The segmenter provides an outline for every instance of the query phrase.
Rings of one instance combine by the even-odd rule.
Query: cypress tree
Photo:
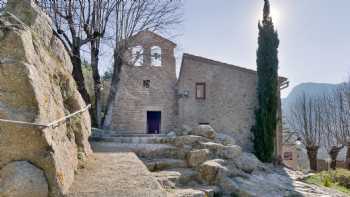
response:
[[[258,25],[259,31],[257,55],[257,86],[258,106],[255,113],[256,117],[256,122],[252,129],[254,146],[256,156],[263,162],[272,162],[274,158],[275,146],[275,140],[277,125],[278,94],[278,51],[279,41],[277,32],[275,31],[271,16],[270,15],[270,4],[268,0],[263,0],[265,1],[263,13],[263,20]]]

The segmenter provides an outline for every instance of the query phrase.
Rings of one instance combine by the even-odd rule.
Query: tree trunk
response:
[[[105,129],[110,129],[112,121],[112,116],[113,108],[116,98],[118,90],[118,85],[119,85],[121,69],[123,64],[122,59],[116,50],[114,53],[114,62],[112,79],[110,89],[109,95],[107,101],[106,107],[103,120],[102,128]]]
[[[87,91],[85,86],[85,82],[82,70],[81,59],[80,51],[80,47],[78,47],[80,44],[77,46],[73,46],[72,49],[72,54],[71,59],[73,66],[73,73],[72,73],[77,85],[78,90],[86,104],[90,104],[91,102],[90,97]]]
[[[310,169],[313,171],[317,171],[317,158],[318,148],[320,147],[316,146],[309,146],[311,147],[306,147],[307,151],[307,153],[310,163]]]
[[[347,146],[346,161],[346,167],[349,171],[350,169],[350,143],[348,143]]]
[[[101,91],[102,85],[100,76],[99,71],[99,49],[97,45],[98,45],[96,40],[92,40],[91,43],[91,62],[92,72],[94,83],[94,91],[95,101],[93,109],[94,119],[95,124],[97,128],[100,128],[101,126],[101,118],[102,120],[101,113],[102,109],[101,98]]]
[[[331,163],[330,165],[331,169],[336,170],[337,161],[337,157],[340,151],[343,147],[339,147],[333,146],[329,152],[329,155],[331,159]]]

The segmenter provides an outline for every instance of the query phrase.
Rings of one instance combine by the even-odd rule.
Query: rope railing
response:
[[[61,118],[47,124],[37,123],[28,122],[22,121],[12,120],[4,119],[0,119],[0,122],[8,123],[13,124],[28,126],[44,128],[54,128],[58,127],[61,123],[65,122],[69,119],[82,113],[88,110],[91,106],[91,104],[90,104],[85,107],[79,110]]]

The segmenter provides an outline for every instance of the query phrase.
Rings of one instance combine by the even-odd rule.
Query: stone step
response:
[[[217,195],[218,196],[223,196],[220,193],[220,188],[216,186],[197,186],[193,188],[193,189],[202,191],[203,192],[206,194],[206,197],[213,197]]]
[[[121,136],[117,137],[113,136],[93,136],[95,137],[90,137],[90,141],[103,142],[112,142],[121,143],[138,144],[136,143],[143,144],[165,144],[170,143],[175,140],[172,138],[161,136],[141,136],[137,137],[133,136]]]
[[[171,169],[155,172],[152,173],[154,177],[156,177],[158,181],[162,183],[162,182],[169,181],[173,183],[178,186],[182,186],[190,183],[191,182],[196,182],[196,181],[198,174],[197,172],[189,168],[175,168]]]
[[[185,158],[184,153],[179,152],[177,148],[174,146],[166,144],[144,144],[136,143],[138,144],[130,143],[126,143],[104,142],[91,142],[92,149],[96,152],[133,152],[138,156],[142,158],[168,158],[181,159]]]
[[[94,128],[92,128],[92,136],[97,137],[167,137],[167,134],[165,134],[169,132],[165,132],[160,134],[148,134],[143,131],[120,131],[106,130]]]
[[[177,188],[179,189],[168,190],[169,195],[167,196],[182,197],[207,197],[205,192],[204,192],[200,190],[190,189],[191,188],[187,189],[183,189]]]
[[[159,159],[151,159],[145,158],[147,159],[141,159],[144,163],[146,166],[151,172],[164,170],[174,168],[184,168],[188,166],[184,160],[176,159],[163,158]]]
[[[220,188],[215,186],[204,186],[198,185],[200,186],[191,187],[190,189],[190,187],[170,189],[167,190],[169,194],[168,195],[168,196],[181,197],[205,197],[224,196],[219,192],[220,190]]]

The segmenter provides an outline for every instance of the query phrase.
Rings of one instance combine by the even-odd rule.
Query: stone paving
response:
[[[69,192],[65,197],[142,197],[166,197],[167,195],[160,185],[134,153],[128,152],[122,153],[95,153],[89,158],[88,162],[77,171],[73,185],[71,187]]]

